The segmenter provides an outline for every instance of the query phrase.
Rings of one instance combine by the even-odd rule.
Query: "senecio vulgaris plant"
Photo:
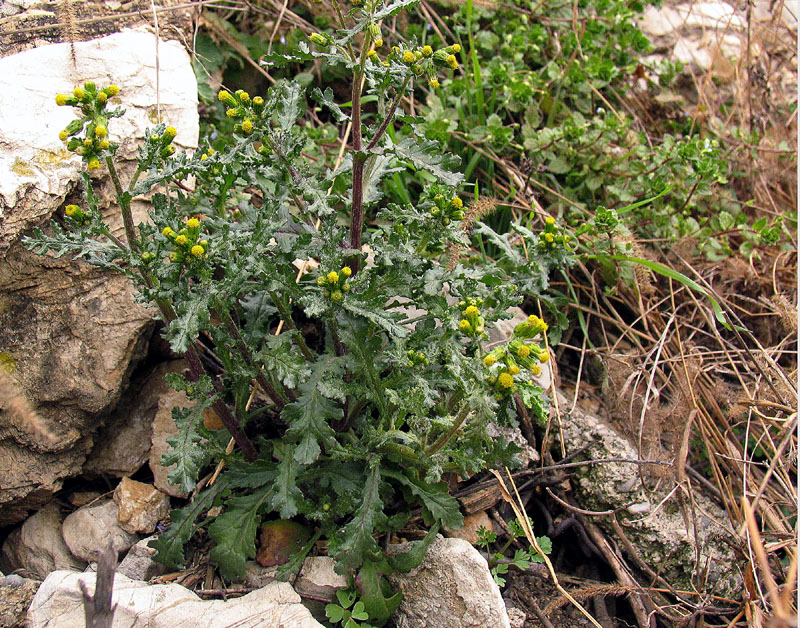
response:
[[[262,520],[301,518],[316,532],[284,568],[284,576],[297,569],[316,541],[324,539],[340,573],[350,575],[371,624],[382,625],[401,601],[382,576],[418,565],[439,527],[458,528],[463,519],[442,478],[445,473],[468,476],[491,464],[514,464],[515,446],[487,436],[488,423],[514,424],[519,403],[543,417],[546,400],[532,379],[549,354],[541,345],[547,325],[535,315],[516,327],[510,342],[487,346],[487,330],[521,300],[507,272],[489,263],[480,267],[461,264],[457,252],[467,244],[475,216],[462,197],[463,176],[451,169],[459,161],[416,133],[420,120],[404,115],[405,139],[395,142],[387,131],[396,120],[402,98],[420,78],[436,89],[442,74],[456,68],[458,47],[403,46],[384,51],[379,24],[414,0],[365,0],[347,12],[333,0],[340,28],[330,35],[315,34],[291,56],[270,56],[271,64],[321,59],[353,75],[349,115],[328,88],[309,93],[338,125],[352,124],[351,148],[336,169],[308,158],[306,150],[314,151],[314,125],[306,118],[307,96],[295,81],[278,81],[263,97],[223,90],[218,95],[234,122],[235,143],[223,153],[207,147],[190,154],[174,150],[175,129],[161,124],[147,131],[134,174],[124,187],[115,165],[109,123],[124,112],[108,105],[120,89],[87,83],[55,101],[75,108],[79,116],[60,134],[68,149],[82,156],[89,170],[108,168],[124,223],[125,238],[116,237],[103,220],[89,175],[84,173],[85,205],[67,205],[64,221],[54,221],[48,235],[37,229],[26,245],[42,253],[70,254],[132,278],[140,301],[157,305],[171,348],[186,358],[187,372],[168,376],[171,386],[186,393],[194,405],[172,411],[179,430],[163,460],[171,481],[196,494],[191,504],[172,512],[170,528],[153,543],[160,561],[177,568],[184,564],[184,546],[200,525],[215,543],[210,556],[227,580],[244,576],[246,560],[254,557],[256,532]],[[382,177],[409,168],[422,174],[427,184],[412,205],[382,204]],[[387,556],[378,542],[404,526],[417,512],[431,532],[407,554]],[[131,199],[155,191],[149,221],[134,226]],[[362,90],[377,98],[375,124],[363,122]],[[222,459],[226,466],[215,482],[198,481],[202,470]],[[295,260],[313,260],[313,270],[298,273]],[[374,228],[364,229],[364,212],[375,210]],[[225,429],[214,430],[208,415],[216,415]],[[252,403],[254,385],[264,401]]]

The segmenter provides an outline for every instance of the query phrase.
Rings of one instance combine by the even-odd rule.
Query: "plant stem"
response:
[[[251,441],[242,430],[239,422],[233,414],[230,409],[221,399],[217,398],[212,405],[218,415],[236,443],[239,447],[248,461],[254,461],[257,457],[257,453]],[[205,370],[194,346],[192,346],[185,352],[184,356],[189,366],[190,378],[193,382],[199,380],[200,376],[206,374]]]
[[[216,312],[224,322],[226,328],[234,340],[237,349],[244,361],[252,368],[256,370],[256,380],[262,389],[279,409],[283,409],[286,403],[283,397],[270,383],[267,379],[263,371],[256,366],[254,361],[251,356],[249,351],[240,334],[237,326],[228,312]]]
[[[353,161],[352,197],[350,231],[350,248],[359,251],[361,250],[361,242],[363,223],[363,183],[364,163],[367,157],[362,151],[361,106],[361,83],[362,71],[360,65],[354,73],[352,88],[352,113]],[[359,270],[361,260],[359,256],[355,256],[349,263],[354,273]]]
[[[366,149],[368,151],[372,150],[383,135],[392,119],[397,108],[404,95],[412,74],[408,73],[405,78],[399,90],[397,91],[393,100],[385,114],[384,119]]]
[[[307,361],[312,362],[316,361],[313,353],[307,345],[302,335],[296,327],[293,321],[286,305],[274,291],[270,291],[269,294],[278,310],[282,320],[289,329],[297,332],[292,336]]]
[[[112,181],[117,197],[117,201],[120,208],[129,248],[138,254],[139,248],[136,242],[136,236],[130,203],[130,194],[123,190],[120,180],[111,156],[107,156],[106,161]]]
[[[431,445],[425,448],[425,454],[430,456],[440,450],[453,437],[463,424],[469,412],[469,406],[465,403],[462,407],[453,424],[449,430],[441,436]]]

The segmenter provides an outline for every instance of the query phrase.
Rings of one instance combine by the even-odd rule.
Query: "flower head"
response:
[[[170,237],[174,235],[174,233],[173,229],[168,226],[162,230],[162,235],[169,238]]]
[[[436,79],[431,79],[428,84],[431,88],[435,89],[439,88],[440,84],[438,80]]]
[[[331,284],[335,284],[337,283],[339,278],[339,274],[335,271],[332,271],[327,274],[327,281]]]
[[[349,266],[345,266],[340,269],[340,273],[346,278],[351,276],[352,274],[352,270]]]
[[[94,129],[95,136],[99,138],[104,138],[107,134],[107,130],[106,126],[102,125],[97,125]]]
[[[414,54],[411,50],[407,50],[403,53],[402,57],[402,61],[407,64],[409,64],[414,63],[416,59]]]
[[[70,217],[74,216],[75,215],[80,211],[77,205],[71,204],[72,205],[67,205],[65,208],[65,214]]]
[[[84,89],[80,87],[76,87],[73,91],[73,95],[79,100],[83,99],[84,95]]]
[[[106,102],[108,98],[107,94],[105,92],[101,91],[97,94],[97,101],[101,103],[101,104]]]
[[[116,85],[113,84],[104,89],[105,93],[112,97],[117,95],[121,89]]]
[[[195,257],[200,257],[204,255],[205,254],[205,250],[202,246],[198,245],[194,245],[190,250],[191,254]]]
[[[69,136],[68,132],[65,130],[63,130],[59,132],[59,139],[63,140],[61,141],[66,141]]]
[[[512,375],[508,372],[503,372],[498,376],[497,383],[504,388],[511,388],[514,384],[514,380]]]
[[[98,159],[94,158],[90,159],[87,165],[88,169],[93,170],[101,167],[101,165]]]
[[[471,327],[470,323],[466,319],[462,319],[459,323],[459,328],[463,331],[467,331],[471,329]]]
[[[98,147],[101,149],[107,149],[110,147],[110,143],[108,140],[104,139],[98,143]]]
[[[529,347],[527,345],[523,345],[518,348],[517,353],[521,358],[526,358],[530,355],[531,351]]]
[[[59,106],[63,106],[67,104],[67,95],[59,93],[56,97],[55,100],[57,105]]]
[[[426,57],[430,57],[433,53],[433,49],[430,45],[426,45],[421,48],[421,52],[422,56]]]
[[[192,229],[196,229],[199,227],[200,223],[198,219],[194,218],[191,218],[187,220],[186,224],[188,228]]]
[[[470,305],[464,310],[464,314],[468,316],[476,316],[479,312],[478,308],[474,305]]]
[[[496,358],[493,354],[489,354],[484,357],[483,362],[486,367],[490,367],[496,363]]]
[[[253,128],[253,124],[252,123],[249,119],[245,119],[242,123],[242,128],[243,132],[248,133],[248,134],[252,132]]]

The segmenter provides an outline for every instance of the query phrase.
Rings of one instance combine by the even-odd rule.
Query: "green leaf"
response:
[[[335,604],[328,604],[325,608],[325,612],[327,617],[334,623],[339,623],[344,617],[346,611],[341,607]]]
[[[407,337],[411,331],[396,322],[402,318],[402,314],[397,312],[388,312],[383,310],[377,311],[363,307],[357,302],[352,299],[345,298],[342,304],[343,309],[351,313],[364,318],[384,329],[393,336],[400,338]]]
[[[547,167],[549,171],[558,174],[565,174],[571,171],[572,167],[563,157],[557,156],[559,157],[552,157],[548,162]]]
[[[407,573],[422,563],[427,553],[428,548],[435,539],[440,528],[438,521],[431,528],[423,539],[412,544],[412,548],[408,551],[390,556],[386,559],[393,570],[398,572]]]
[[[383,502],[380,497],[381,475],[381,468],[378,457],[371,460],[369,476],[363,488],[361,502],[353,518],[342,530],[343,541],[336,551],[334,557],[337,561],[336,571],[343,574],[346,570],[355,571],[367,560],[377,560],[382,554],[381,550],[372,535],[376,528],[385,525],[387,518],[383,511]]]
[[[301,113],[301,105],[302,88],[297,82],[282,80],[270,88],[270,95],[275,98],[275,108],[272,113],[272,117],[277,123],[279,127],[285,131],[290,131],[294,126],[297,119]]]
[[[314,88],[311,93],[312,98],[320,104],[328,109],[334,117],[337,122],[349,121],[350,117],[341,110],[339,106],[334,100],[334,95],[331,88],[327,87],[323,93],[319,88]]]
[[[298,513],[299,503],[303,498],[302,492],[297,486],[297,476],[299,468],[292,454],[292,447],[277,441],[274,446],[275,450],[275,455],[281,459],[278,465],[278,475],[272,489],[269,499],[269,506],[274,510],[278,511],[282,519],[289,519]]]
[[[157,553],[155,557],[156,561],[174,569],[182,569],[185,563],[184,547],[196,529],[195,522],[202,512],[211,506],[215,497],[229,485],[224,477],[218,480],[212,487],[201,492],[193,502],[183,508],[172,510],[170,514],[171,525],[167,530],[148,543],[148,547],[155,549]]]
[[[176,308],[178,316],[169,326],[169,338],[170,346],[174,352],[181,354],[185,353],[197,338],[202,327],[208,324],[210,316],[210,305],[213,297],[207,292],[194,292],[189,298],[180,301]]]
[[[223,577],[228,580],[235,580],[245,577],[245,560],[255,558],[255,538],[261,518],[259,511],[265,504],[273,486],[269,485],[252,494],[232,497],[228,500],[224,512],[215,519],[208,528],[209,535],[216,543],[210,553],[210,559],[217,564]]]
[[[463,525],[463,517],[460,511],[458,501],[448,494],[446,483],[432,484],[427,484],[418,480],[414,480],[395,470],[383,469],[383,475],[394,479],[408,487],[414,495],[418,497],[424,508],[428,511],[435,521],[441,522],[446,528],[457,529]]]
[[[189,493],[194,489],[200,469],[210,460],[210,452],[208,448],[203,446],[206,434],[202,419],[203,406],[197,405],[188,408],[173,407],[172,412],[172,417],[180,433],[167,438],[167,442],[172,448],[163,454],[161,464],[165,467],[176,466],[168,474],[168,480],[172,483],[178,485],[183,492]]]
[[[392,151],[400,159],[410,161],[415,169],[429,172],[445,184],[451,186],[459,186],[464,177],[462,173],[450,170],[459,166],[461,161],[459,157],[448,153],[442,153],[438,142],[430,141],[421,141],[412,137],[407,137],[398,144],[386,149]]]
[[[342,409],[321,394],[321,383],[335,358],[325,356],[315,363],[311,375],[300,386],[300,395],[296,401],[286,406],[280,415],[289,426],[286,436],[300,441],[294,453],[294,460],[303,465],[312,464],[321,453],[320,442],[326,449],[336,445],[335,431],[329,425],[329,421],[341,419],[343,413]]]

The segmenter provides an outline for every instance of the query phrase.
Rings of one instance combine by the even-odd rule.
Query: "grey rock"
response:
[[[62,528],[62,534],[65,542],[73,555],[86,561],[95,561],[98,552],[103,550],[110,541],[114,550],[118,553],[128,550],[139,538],[123,530],[118,523],[118,506],[110,499],[82,507],[65,518]]]
[[[517,608],[507,608],[507,612],[509,619],[510,624],[510,628],[524,628],[525,621],[528,619],[524,612]]]
[[[139,533],[150,534],[156,529],[157,523],[168,516],[170,508],[170,501],[168,496],[150,485],[123,478],[115,490],[112,498],[118,507],[118,522],[121,528],[127,532],[133,534]]]
[[[722,509],[702,494],[697,486],[691,498],[696,509],[694,514],[683,511],[676,491],[669,495],[674,486],[662,483],[647,495],[643,489],[638,465],[623,463],[602,463],[578,468],[572,484],[580,507],[597,511],[618,510],[617,517],[629,540],[644,561],[676,588],[692,590],[694,577],[701,571],[705,572],[705,587],[712,587],[719,595],[735,597],[741,591],[742,581],[735,568],[736,558],[726,539],[736,535],[727,525],[728,517]],[[615,458],[639,460],[636,449],[624,435],[599,418],[576,408],[561,420],[566,455],[587,445],[591,445],[582,456],[586,459]],[[611,537],[615,537],[613,526],[605,516],[595,520]],[[559,402],[562,408],[569,408],[571,403],[562,395]],[[696,549],[699,553],[701,570],[695,568]],[[691,509],[690,500],[684,498],[684,504]]]
[[[262,588],[276,581],[276,574],[279,566],[264,567],[254,561],[247,561],[245,565],[246,572],[245,579],[245,584],[250,587],[257,588]]]
[[[227,628],[231,626],[245,626],[249,628],[323,628],[300,602],[300,598],[289,584],[275,582],[242,597],[228,600],[202,600],[192,592],[177,584],[151,585],[130,579],[118,573],[114,577],[113,600],[117,605],[113,623],[128,628],[172,628],[190,625],[194,628]],[[72,628],[83,625],[84,617],[79,581],[85,582],[89,590],[93,592],[96,574],[78,574],[56,570],[43,582],[32,603],[28,615],[31,628]]]
[[[154,314],[135,303],[129,280],[65,258],[41,257],[26,250],[19,240],[34,226],[42,224],[65,203],[82,200],[76,185],[82,169],[79,157],[67,152],[56,135],[74,116],[72,109],[55,105],[54,93],[71,91],[77,81],[91,80],[122,85],[127,114],[112,125],[112,139],[124,139],[117,154],[123,176],[133,170],[138,143],[156,107],[154,36],[145,31],[128,31],[74,45],[80,64],[80,77],[72,64],[69,44],[41,45],[0,59],[0,111],[4,112],[0,141],[4,149],[0,153],[0,346],[16,363],[15,377],[22,393],[54,438],[39,439],[22,416],[13,417],[0,428],[0,527],[24,520],[29,512],[47,503],[65,478],[79,474],[93,443],[93,435],[103,419],[114,408],[137,360],[143,356]],[[160,100],[162,116],[178,129],[177,144],[194,148],[198,134],[196,82],[188,54],[179,43],[162,41],[159,46]],[[110,181],[97,174],[98,192],[102,206],[108,208],[113,195]],[[115,235],[122,234],[122,221],[116,208],[103,210]],[[135,223],[146,218],[149,203],[134,202]]]
[[[167,567],[155,561],[154,558],[156,550],[148,547],[148,543],[157,537],[153,536],[141,540],[132,546],[115,571],[133,580],[147,581],[166,573]]]
[[[79,570],[84,568],[85,562],[74,557],[70,552],[61,535],[62,518],[58,505],[51,502],[24,522],[22,526],[11,532],[3,545],[0,563],[4,571],[9,572],[19,569],[31,577],[44,579],[51,571],[69,569]],[[6,578],[18,577],[13,575]]]
[[[3,578],[2,586],[17,588],[25,585],[26,579],[16,574],[12,574]]]
[[[475,548],[462,539],[438,537],[431,545],[422,564],[407,574],[393,574],[388,577],[392,586],[402,591],[404,598],[395,617],[396,628],[484,628],[510,628],[509,620],[501,594],[491,575],[486,561]],[[409,544],[404,543],[390,547],[390,552],[400,552],[409,550]]]

